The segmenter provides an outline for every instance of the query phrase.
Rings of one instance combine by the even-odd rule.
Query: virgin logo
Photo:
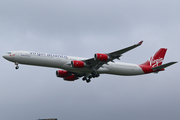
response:
[[[163,61],[163,58],[155,59],[154,60],[154,56],[153,56],[149,59],[150,65],[151,67],[155,67],[161,65]]]

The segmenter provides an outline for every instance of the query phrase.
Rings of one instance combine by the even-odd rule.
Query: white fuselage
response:
[[[11,54],[6,53],[3,57],[6,59],[12,62],[29,65],[41,66],[48,67],[58,68],[73,72],[86,73],[90,73],[93,71],[90,69],[85,67],[83,68],[73,68],[70,63],[71,63],[72,60],[85,60],[88,58],[82,58],[69,56],[53,54],[43,53],[34,52],[24,51],[10,51]],[[124,63],[120,62],[108,62],[108,64],[105,64],[97,70],[98,73],[103,74],[107,74],[122,75],[126,75],[128,76],[133,75],[137,75],[144,74],[144,73],[140,66],[135,64]]]

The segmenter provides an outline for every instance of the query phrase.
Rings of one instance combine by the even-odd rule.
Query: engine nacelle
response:
[[[56,72],[56,76],[59,77],[61,77],[65,78],[71,76],[71,75],[68,71],[62,70],[57,70]]]
[[[68,77],[64,78],[65,81],[73,81],[77,79],[75,75],[74,74]]]
[[[73,60],[74,61],[71,61],[72,68],[73,67],[78,68],[82,68],[87,65],[82,61]]]
[[[94,59],[98,61],[107,61],[109,58],[110,57],[106,54],[97,53],[94,55]]]

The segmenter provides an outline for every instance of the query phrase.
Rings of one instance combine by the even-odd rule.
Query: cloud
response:
[[[0,51],[1,55],[10,50],[26,50],[53,53],[90,58],[97,52],[106,53],[121,49],[138,42],[144,39],[144,43],[139,47],[123,55],[120,61],[140,64],[144,62],[161,47],[167,47],[168,51],[164,62],[178,61],[180,57],[178,56],[179,46],[179,34],[180,28],[179,23],[180,19],[179,15],[179,11],[180,2],[175,0],[169,1],[143,1],[139,0],[133,1],[102,0],[90,1],[79,0],[75,1],[70,0],[62,1],[55,0],[51,1],[45,0],[20,1],[22,0],[10,1],[0,1]],[[56,117],[59,119],[103,119],[107,120],[112,119],[152,119],[157,120],[162,119],[167,120],[180,118],[179,113],[179,83],[178,64],[170,67],[165,71],[158,74],[151,74],[147,75],[130,77],[106,75],[102,75],[98,79],[93,79],[91,83],[87,84],[81,80],[73,82],[67,82],[55,76],[56,69],[23,65],[20,65],[20,69],[16,71],[13,64],[1,58],[0,95],[1,93],[0,114],[0,119],[13,120],[23,119],[30,120],[34,119]]]

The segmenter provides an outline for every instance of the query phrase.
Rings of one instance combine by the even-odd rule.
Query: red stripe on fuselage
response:
[[[152,66],[142,65],[143,64],[139,65],[145,74],[148,73],[154,72],[151,68],[151,67]]]
[[[163,71],[166,69],[157,70],[153,70],[151,66],[144,65],[140,64],[142,65],[139,65],[145,74],[154,72]]]

